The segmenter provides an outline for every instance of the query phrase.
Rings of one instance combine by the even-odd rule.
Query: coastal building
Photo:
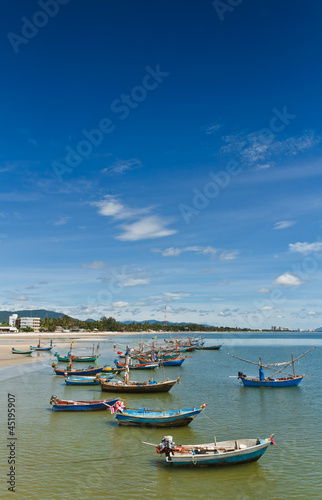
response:
[[[9,333],[17,333],[18,331],[16,327],[8,326],[0,326],[0,334]]]
[[[13,315],[9,316],[9,324],[11,327],[15,327],[16,325],[16,323],[18,318],[18,314],[11,314]]]
[[[40,331],[41,318],[25,317],[21,317],[16,320],[16,324],[21,328],[19,329],[23,329],[28,327],[33,329],[35,333]]]

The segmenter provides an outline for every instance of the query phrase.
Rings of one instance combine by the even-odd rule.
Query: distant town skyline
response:
[[[259,1],[238,2],[194,1],[134,2],[40,1],[6,0],[0,22],[2,73],[1,85],[0,222],[1,310],[50,309],[81,319],[113,316],[117,321],[154,319],[161,321],[200,323],[254,329],[271,329],[272,325],[295,329],[315,329],[322,326],[321,283],[322,273],[321,198],[321,64],[322,36],[320,26],[322,4],[312,3]]]

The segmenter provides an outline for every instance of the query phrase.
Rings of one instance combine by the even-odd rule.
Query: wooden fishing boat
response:
[[[118,400],[118,398],[114,399],[105,400],[87,401],[82,401],[64,400],[60,399],[56,396],[53,395],[50,400],[50,405],[51,403],[53,411],[91,411],[104,410],[108,409],[115,404]]]
[[[166,381],[162,382],[150,381],[141,382],[131,381],[125,382],[120,380],[118,381],[107,381],[99,376],[97,377],[100,378],[101,388],[102,391],[112,392],[127,393],[149,393],[168,392],[176,383],[180,381],[180,377],[174,380]]]
[[[137,409],[125,408],[121,411],[120,410],[116,411],[115,417],[120,425],[134,425],[160,427],[175,427],[187,425],[198,415],[203,411],[207,404],[202,404],[201,407],[172,411],[161,411],[151,410],[148,408],[141,408]]]
[[[84,376],[80,377],[74,376],[67,376],[65,379],[65,383],[68,385],[100,385],[100,380],[97,378],[93,376]]]
[[[56,366],[54,362],[52,365],[54,369],[56,375],[63,376],[82,376],[95,375],[103,371],[103,367],[90,367],[82,369],[68,369],[68,367],[60,369],[61,368],[56,368]]]
[[[129,369],[132,370],[154,369],[160,366],[158,362],[147,362],[145,363],[130,363],[129,365]],[[117,368],[125,369],[125,363],[121,363],[116,359],[114,362]]]
[[[251,377],[247,377],[243,372],[239,371],[237,379],[240,379],[243,385],[249,387],[285,387],[298,386],[302,380],[307,375],[296,375],[295,372],[294,363],[309,352],[316,348],[315,346],[310,349],[296,358],[297,359],[293,359],[293,353],[291,356],[291,361],[268,364],[263,364],[261,358],[259,358],[259,363],[251,361],[235,356],[232,357],[240,360],[259,366],[259,378]],[[263,368],[273,370],[274,373],[269,377],[265,377]],[[286,373],[284,370],[292,364],[293,374]],[[279,373],[283,373],[287,377],[276,377],[274,376]]]
[[[176,445],[173,441],[171,436],[164,436],[160,444],[156,445],[150,443],[144,442],[144,444],[155,446],[158,454],[165,454],[165,462],[176,466],[203,466],[207,465],[216,466],[241,464],[256,461],[264,454],[269,445],[275,444],[273,440],[273,434],[268,439],[242,439],[218,442],[216,440],[210,443],[191,445]]]
[[[218,345],[214,345],[208,346],[202,345],[197,347],[197,350],[219,350],[222,346],[224,344],[216,344]]]
[[[30,349],[36,351],[51,351],[52,347],[52,339],[50,345],[50,346],[45,347],[41,346],[40,340],[40,336],[39,338],[39,342],[37,346],[30,346]]]
[[[111,392],[134,393],[146,393],[167,392],[178,382],[180,381],[180,377],[174,380],[169,380],[162,382],[151,381],[139,382],[129,380],[129,367],[130,353],[131,351],[129,347],[127,347],[125,361],[125,373],[123,381],[120,380],[116,381],[106,381],[99,375],[96,377],[100,379],[101,386],[101,390]]]
[[[181,366],[187,357],[179,357],[175,358],[169,359],[162,360],[164,359],[161,359],[161,364],[163,364],[163,366]]]
[[[80,356],[72,355],[71,358],[73,362],[95,362],[100,355],[99,353],[98,355],[90,356]],[[70,361],[70,357],[68,355],[64,356],[60,355],[56,352],[54,354],[59,362],[68,362]]]
[[[33,351],[31,350],[20,350],[13,348],[12,349],[12,354],[18,354],[27,355],[31,355]]]

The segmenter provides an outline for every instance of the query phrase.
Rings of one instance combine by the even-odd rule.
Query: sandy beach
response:
[[[39,341],[39,333],[33,333],[5,334],[1,334],[0,339],[0,369],[3,368],[26,363],[32,363],[38,361],[46,356],[50,357],[60,347],[66,348],[72,341],[76,343],[73,347],[77,348],[77,340],[82,340],[81,347],[87,347],[91,348],[93,343],[110,340],[117,343],[116,337],[130,336],[140,334],[150,336],[154,334],[151,332],[83,332],[59,333],[55,332],[51,333],[42,333],[40,336],[42,346],[48,346],[51,340],[53,341],[53,348],[51,352],[34,352],[30,355],[26,355],[12,354],[11,350],[13,347],[20,350],[29,350],[31,345],[36,346]],[[84,344],[84,340],[89,340],[88,344]]]

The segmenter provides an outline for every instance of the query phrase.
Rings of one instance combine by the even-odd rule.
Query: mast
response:
[[[125,368],[124,383],[127,384],[129,383],[129,367],[130,349],[128,345],[127,348],[125,355]]]

